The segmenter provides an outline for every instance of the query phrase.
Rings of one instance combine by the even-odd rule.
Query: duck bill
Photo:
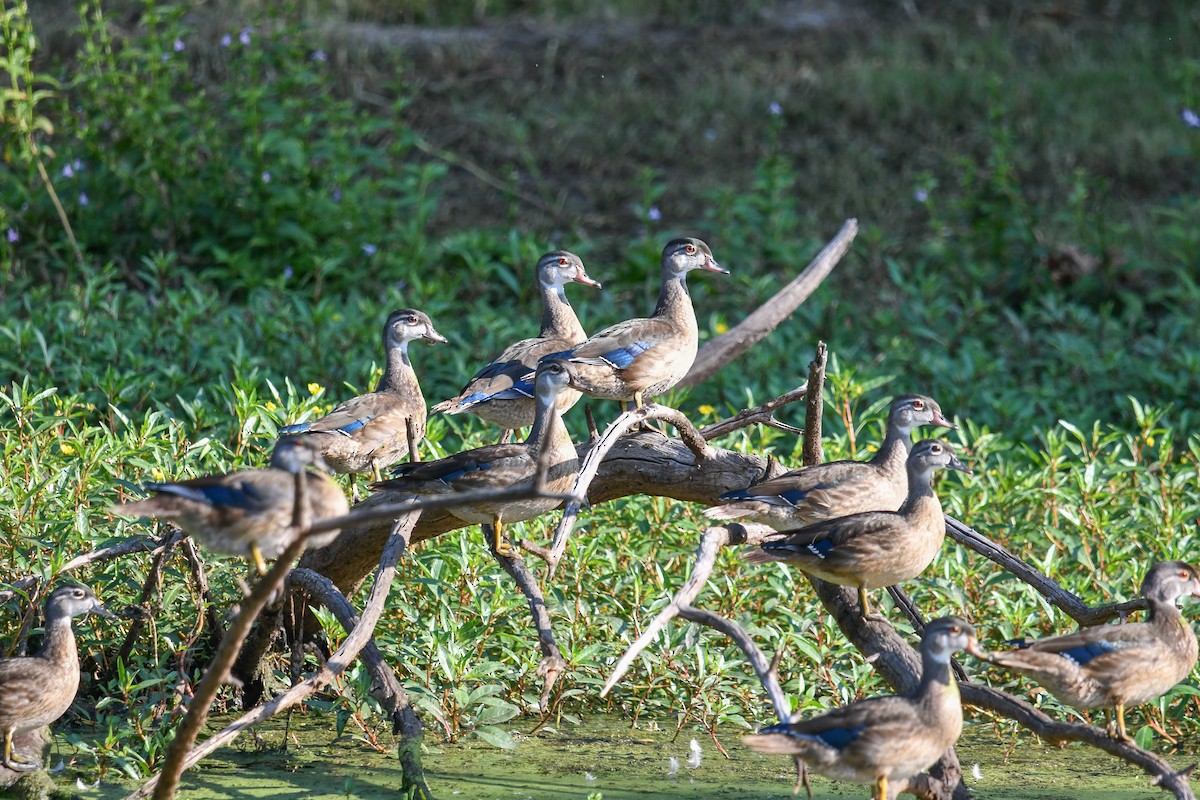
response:
[[[932,424],[941,427],[956,431],[959,430],[959,426],[947,419],[939,412],[934,415],[932,420]]]
[[[90,612],[102,617],[111,618],[116,618],[117,615],[108,610],[108,609],[96,599],[91,607]]]
[[[971,637],[965,649],[965,652],[981,660],[988,660],[989,655],[988,651],[984,650],[976,637]]]
[[[723,267],[710,256],[706,259],[702,269],[706,271],[710,271],[726,275],[730,274],[729,270]]]
[[[956,456],[952,456],[950,461],[947,465],[947,467],[964,473],[970,475],[974,472],[960,460]]]
[[[432,343],[448,343],[449,340],[431,327],[428,327],[423,337],[426,340]]]
[[[589,276],[582,272],[577,272],[574,282],[589,286],[598,289],[602,288],[601,282],[594,280]]]

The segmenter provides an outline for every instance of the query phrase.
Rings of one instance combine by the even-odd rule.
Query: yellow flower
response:
[[[316,395],[323,391],[323,387],[321,387],[318,383],[312,382],[307,385],[307,388],[311,395]]]
[[[75,449],[72,445],[65,443],[60,443],[60,452],[65,455],[72,455],[76,453]]]
[[[277,408],[276,404],[272,401],[267,401],[264,407],[268,411],[275,411]]]
[[[715,330],[717,334],[722,334],[726,333],[730,329],[727,323],[723,321],[718,321],[715,326]]]
[[[1146,438],[1146,442],[1147,446],[1153,446],[1155,441],[1153,436],[1149,436],[1147,437]]]
[[[159,467],[155,467],[152,471],[152,477],[157,481],[161,481],[165,479],[165,474],[163,470]]]
[[[703,415],[710,415],[715,413],[715,410],[714,406],[707,404],[703,404],[699,406],[699,412]]]

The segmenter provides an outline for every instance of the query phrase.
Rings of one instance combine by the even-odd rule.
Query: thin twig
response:
[[[774,417],[774,412],[786,405],[793,403],[803,398],[807,392],[807,383],[754,408],[744,410],[730,417],[700,429],[699,435],[707,441],[726,435],[749,426],[759,424],[800,434],[803,430],[778,422]]]
[[[708,458],[708,447],[703,438],[684,414],[678,410],[652,403],[623,413],[612,422],[597,442],[592,446],[579,470],[579,474],[552,540],[546,580],[552,580],[565,551],[567,542],[592,481],[596,476],[602,461],[623,434],[640,423],[655,419],[663,420],[677,429],[684,444],[691,450],[698,466]]]

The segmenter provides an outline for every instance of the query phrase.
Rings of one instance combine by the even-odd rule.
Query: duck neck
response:
[[[926,696],[938,690],[945,690],[952,687],[957,688],[950,666],[950,656],[932,652],[922,651],[922,673],[920,682],[916,691],[917,696]]]
[[[664,270],[662,284],[652,317],[670,319],[682,330],[697,331],[697,324],[689,292],[686,283],[686,273],[676,273],[672,271]]]
[[[70,617],[64,616],[47,620],[45,628],[45,638],[36,656],[56,664],[71,663],[77,663],[77,648]]]
[[[387,349],[387,362],[385,371],[375,391],[382,392],[395,392],[407,394],[420,391],[416,376],[409,360],[408,351],[408,341]]]
[[[581,341],[586,338],[586,334],[565,293],[565,287],[552,283],[541,287],[543,307],[540,332],[542,338],[561,338],[573,341]]]
[[[541,447],[551,445],[566,432],[566,428],[557,409],[556,404],[557,394],[538,391],[536,395],[535,416],[526,444],[540,452]]]
[[[1148,622],[1167,633],[1171,633],[1176,629],[1187,629],[1190,633],[1190,627],[1183,618],[1181,613],[1175,601],[1159,597],[1147,597],[1149,607]]]
[[[904,473],[908,456],[912,447],[911,434],[908,429],[889,421],[886,431],[885,438],[880,448],[871,461],[884,472],[898,476]]]
[[[908,494],[898,513],[909,514],[926,506],[930,507],[931,513],[941,514],[940,503],[932,487],[932,480],[933,470],[919,469],[909,466],[907,470],[908,478]]]

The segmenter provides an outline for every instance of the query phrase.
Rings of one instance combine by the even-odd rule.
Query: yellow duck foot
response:
[[[873,621],[880,622],[887,621],[885,617],[874,609],[871,604],[867,592],[865,588],[859,587],[857,590],[861,616],[864,621]]]
[[[494,538],[493,543],[493,552],[498,556],[507,558],[511,558],[517,555],[517,551],[512,546],[503,536],[503,529],[501,524],[495,524],[493,527]]]
[[[259,575],[262,576],[268,572],[268,567],[259,548],[256,543],[250,543],[250,554]]]
[[[1113,739],[1125,741],[1132,741],[1132,738],[1128,735],[1125,724],[1124,715],[1124,708],[1123,704],[1118,704],[1115,708],[1115,712],[1106,726],[1107,733]]]
[[[875,785],[875,790],[873,793],[873,798],[877,800],[889,800],[888,795],[888,780],[886,775],[878,778]]]
[[[41,761],[35,758],[30,758],[17,753],[13,748],[11,731],[4,736],[4,747],[3,758],[0,765],[13,771],[20,772],[32,772],[41,769],[42,765]]]

